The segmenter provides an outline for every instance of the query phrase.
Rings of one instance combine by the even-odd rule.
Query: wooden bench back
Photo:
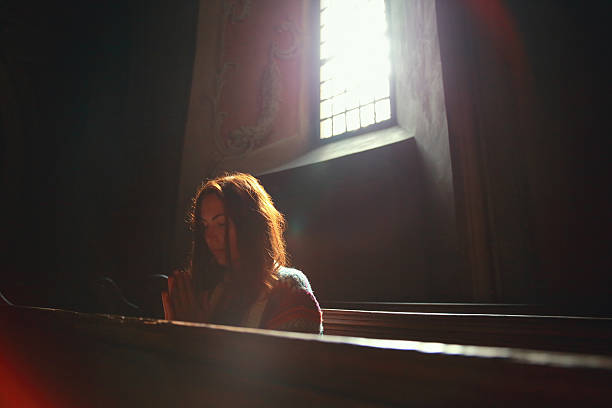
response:
[[[583,309],[576,307],[569,309],[566,307],[551,305],[517,304],[491,303],[465,303],[399,302],[390,302],[370,301],[366,302],[344,301],[321,301],[321,307],[331,309],[404,312],[427,313],[481,314],[522,315],[557,316],[607,317],[612,317],[612,316],[604,311],[591,308],[587,309]]]
[[[0,310],[2,361],[0,372],[5,380],[0,385],[0,401],[6,406],[18,406],[30,402],[45,406],[143,406],[151,407],[190,406],[312,406],[324,407],[359,406],[503,406],[602,405],[612,399],[611,387],[612,358],[604,356],[592,356],[473,346],[461,346],[394,340],[379,340],[273,332],[260,330],[77,313],[46,309],[8,307]]]
[[[478,345],[603,354],[612,355],[612,318],[517,315],[433,313],[345,310],[341,309],[323,309],[325,334],[374,338],[395,339]]]

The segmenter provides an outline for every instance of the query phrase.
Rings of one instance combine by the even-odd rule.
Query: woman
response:
[[[174,271],[168,280],[168,291],[161,293],[166,319],[182,320],[270,329],[322,333],[321,311],[306,276],[298,270],[286,267],[287,257],[283,235],[285,222],[282,214],[275,208],[269,195],[254,177],[243,173],[232,173],[206,182],[199,188],[194,196],[188,222],[193,235],[191,258],[186,269]]]

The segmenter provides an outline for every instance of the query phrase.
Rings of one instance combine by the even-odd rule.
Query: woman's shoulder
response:
[[[277,272],[277,280],[270,294],[267,306],[262,319],[261,328],[276,330],[283,330],[316,333],[322,333],[322,316],[320,308],[305,274],[297,269],[285,267],[280,267]]]
[[[278,283],[282,286],[286,286],[294,289],[301,290],[305,290],[308,292],[312,293],[312,289],[309,281],[305,274],[301,270],[296,269],[283,266],[278,269],[277,273]]]

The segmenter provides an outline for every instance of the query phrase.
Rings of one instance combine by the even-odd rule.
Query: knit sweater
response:
[[[322,316],[321,310],[306,276],[299,270],[282,266],[277,273],[277,278],[274,282],[272,288],[267,288],[262,291],[255,302],[249,309],[240,326],[275,330],[292,331],[312,333],[323,333]],[[211,307],[216,307],[224,292],[224,284],[220,283],[211,294]]]

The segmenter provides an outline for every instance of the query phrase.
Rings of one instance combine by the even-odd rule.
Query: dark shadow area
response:
[[[80,310],[97,310],[95,299],[100,276],[110,277],[118,287],[125,288],[151,274],[167,273],[175,262],[173,251],[176,204],[182,146],[193,64],[198,1],[134,1],[86,2],[70,1],[61,3],[8,1],[0,4],[0,128],[2,132],[2,187],[1,290],[17,304],[63,307]],[[121,311],[132,315],[129,308]]]

